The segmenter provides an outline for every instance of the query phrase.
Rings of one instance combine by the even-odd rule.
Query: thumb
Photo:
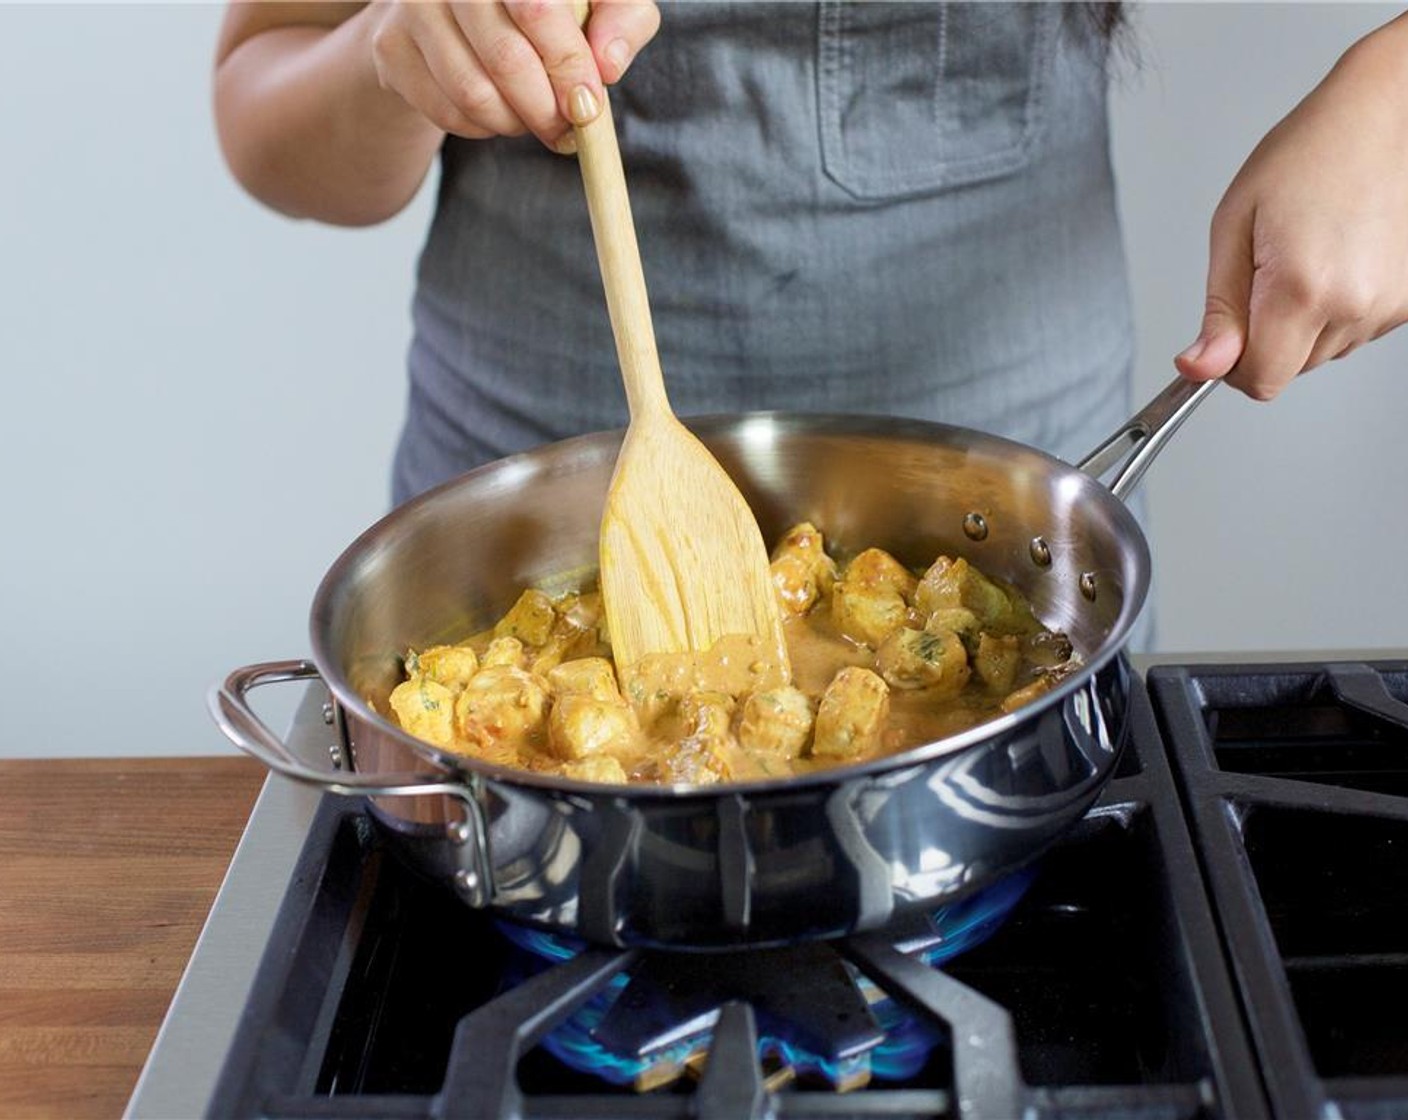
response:
[[[1203,318],[1199,334],[1192,344],[1174,358],[1174,365],[1183,376],[1196,381],[1214,380],[1228,374],[1240,359],[1246,343],[1249,317],[1249,303],[1254,269],[1251,206],[1232,209],[1225,199],[1212,220],[1210,235],[1209,268]]]

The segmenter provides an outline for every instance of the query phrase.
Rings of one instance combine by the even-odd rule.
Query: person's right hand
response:
[[[593,0],[586,29],[579,28],[571,3],[554,0],[480,0],[451,4],[436,0],[380,0],[370,12],[372,57],[381,86],[395,92],[442,131],[469,138],[532,133],[550,148],[565,155],[575,150],[572,121],[585,115],[571,106],[590,94],[593,117],[605,96],[603,85],[618,82],[637,53],[657,32],[661,16],[653,0]]]

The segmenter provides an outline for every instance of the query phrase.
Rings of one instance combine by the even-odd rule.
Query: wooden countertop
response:
[[[0,760],[0,1117],[118,1117],[125,1107],[264,780],[265,768],[243,756],[169,759]]]

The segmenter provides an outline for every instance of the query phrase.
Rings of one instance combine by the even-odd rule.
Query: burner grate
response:
[[[1189,812],[1193,834],[1235,967],[1240,993],[1260,1056],[1269,1097],[1278,1116],[1408,1116],[1408,1024],[1399,1010],[1408,994],[1408,664],[1392,663],[1313,666],[1203,666],[1152,670],[1148,682],[1158,703]]]

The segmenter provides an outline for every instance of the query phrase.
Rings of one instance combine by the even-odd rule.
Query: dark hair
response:
[[[1119,0],[1090,0],[1079,5],[1091,28],[1107,43],[1113,42],[1127,26],[1127,14],[1125,5]]]
[[[1130,15],[1130,5],[1119,0],[1082,0],[1082,2],[1065,5],[1064,12],[1068,29],[1101,55],[1108,74],[1114,76],[1123,72],[1140,70],[1139,46]]]

